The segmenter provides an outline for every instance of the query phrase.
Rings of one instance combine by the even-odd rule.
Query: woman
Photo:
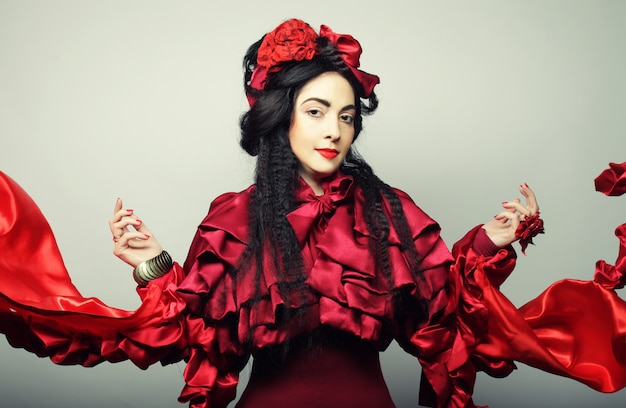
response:
[[[188,277],[179,287],[188,307],[223,328],[227,340],[217,346],[226,372],[237,371],[251,352],[255,357],[251,379],[239,406],[293,406],[307,400],[310,406],[393,406],[382,378],[377,354],[395,336],[412,353],[419,354],[409,338],[417,329],[438,325],[451,317],[448,304],[455,301],[445,287],[452,259],[438,235],[438,227],[402,193],[393,190],[380,181],[350,147],[362,128],[362,114],[373,112],[378,104],[373,89],[379,78],[358,70],[359,45],[351,37],[338,35],[322,25],[319,36],[303,21],[289,20],[251,47],[244,62],[246,69],[245,84],[251,107],[241,120],[243,149],[257,158],[256,185],[243,193],[218,197],[198,234],[184,268]],[[132,266],[162,252],[149,231],[118,202],[110,228],[116,240],[115,253]],[[523,185],[521,192],[530,199],[527,208],[513,200],[498,218],[484,227],[489,237],[504,247],[512,242],[520,219],[538,212],[532,191]],[[229,235],[233,261],[224,266],[224,256],[215,249],[226,244],[213,242],[215,230]],[[216,257],[222,269],[231,268],[235,271],[215,270]],[[137,255],[136,240],[142,240],[141,254]],[[339,251],[348,251],[351,255],[341,258]],[[127,231],[130,225],[138,227],[136,232]],[[354,228],[361,236],[350,237]],[[358,266],[359,255],[366,261]]]
[[[534,193],[525,185],[519,186],[527,205],[516,199],[503,204],[504,210],[485,225],[474,229],[456,245],[452,256],[439,236],[439,226],[410,201],[409,196],[384,184],[350,146],[362,128],[362,115],[373,112],[378,104],[373,90],[379,79],[358,69],[359,44],[349,35],[338,35],[323,25],[319,35],[301,20],[288,20],[251,47],[245,59],[245,85],[251,108],[241,119],[243,149],[257,157],[256,183],[243,192],[226,194],[216,199],[198,230],[184,265],[173,264],[141,220],[118,201],[110,225],[115,243],[114,253],[133,267],[144,303],[134,314],[112,309],[93,299],[81,299],[59,264],[47,274],[54,286],[43,281],[25,297],[22,275],[4,291],[2,329],[13,344],[50,357],[57,363],[90,365],[129,358],[142,368],[157,361],[165,363],[186,359],[185,386],[180,398],[194,406],[225,406],[234,396],[237,375],[251,354],[255,358],[250,381],[237,406],[242,407],[284,406],[393,407],[381,373],[377,355],[394,339],[419,358],[423,368],[422,403],[432,406],[472,406],[471,393],[477,368],[495,375],[507,375],[520,349],[533,351],[527,361],[540,356],[535,364],[557,373],[561,363],[551,361],[537,339],[521,346],[505,336],[506,318],[522,316],[494,291],[511,271],[516,258],[510,244],[521,237],[522,250],[542,228]],[[27,239],[29,243],[40,242],[49,259],[60,259],[46,238],[47,224],[40,218],[25,220],[13,213],[14,220],[0,245],[8,249],[36,227],[45,233]],[[7,179],[10,200],[18,210],[33,207],[18,189]],[[515,322],[513,329],[525,334],[523,324]],[[577,371],[563,373],[584,380]],[[10,264],[3,267],[7,274],[16,269]]]

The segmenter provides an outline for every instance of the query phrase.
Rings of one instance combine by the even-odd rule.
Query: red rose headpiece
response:
[[[306,22],[296,19],[291,19],[281,24],[265,36],[258,50],[257,59],[257,64],[251,76],[250,87],[257,90],[264,89],[268,74],[280,71],[282,62],[310,60],[317,54],[317,46],[316,41],[318,35]],[[327,37],[334,44],[344,62],[364,88],[364,97],[369,97],[374,88],[380,81],[379,77],[365,72],[358,69],[360,64],[359,60],[362,50],[358,41],[348,34],[335,34],[327,25],[321,25],[319,37]],[[254,105],[254,96],[247,95],[250,106]]]

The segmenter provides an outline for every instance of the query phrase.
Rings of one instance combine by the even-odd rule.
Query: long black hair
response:
[[[295,100],[299,91],[307,82],[325,72],[337,72],[349,81],[355,93],[356,113],[354,123],[356,140],[363,127],[363,115],[373,114],[379,103],[374,91],[365,99],[363,88],[346,65],[334,45],[326,37],[318,37],[316,55],[310,60],[284,63],[279,71],[270,74],[263,90],[250,88],[249,83],[256,64],[257,53],[262,39],[251,46],[244,58],[244,88],[255,100],[252,108],[241,116],[241,147],[249,154],[257,157],[254,188],[249,209],[249,245],[241,260],[243,268],[256,268],[255,282],[256,292],[260,297],[264,257],[270,256],[277,274],[279,289],[285,299],[288,292],[293,296],[295,290],[303,296],[307,293],[302,257],[295,234],[286,217],[294,208],[294,191],[299,182],[299,163],[290,147],[288,136]],[[365,221],[370,234],[370,248],[375,259],[376,271],[386,277],[391,290],[394,286],[388,255],[390,226],[394,227],[401,239],[401,249],[413,271],[418,274],[419,255],[416,250],[400,200],[394,191],[376,176],[364,159],[351,147],[340,170],[353,177],[355,184],[362,189],[365,200]],[[384,211],[386,204],[390,207],[391,217]],[[402,297],[402,293],[393,293],[397,301]]]

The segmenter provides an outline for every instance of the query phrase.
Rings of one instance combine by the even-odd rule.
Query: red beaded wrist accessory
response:
[[[523,221],[521,221],[516,231],[515,235],[519,240],[521,247],[522,252],[525,256],[525,251],[528,245],[533,244],[532,238],[539,234],[544,234],[544,228],[543,221],[540,217],[539,210],[537,213],[531,216],[527,216]]]

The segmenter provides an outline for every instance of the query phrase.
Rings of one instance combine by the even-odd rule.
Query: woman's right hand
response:
[[[140,219],[135,215],[133,209],[122,209],[123,205],[122,200],[118,198],[115,204],[113,217],[108,221],[113,238],[114,244],[113,254],[134,268],[140,263],[155,257],[159,255],[163,249],[153,235]]]

